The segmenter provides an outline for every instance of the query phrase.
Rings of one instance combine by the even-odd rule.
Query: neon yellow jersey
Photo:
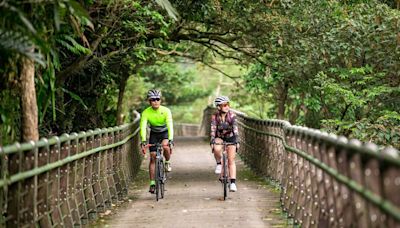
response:
[[[159,108],[155,110],[151,106],[147,108],[141,113],[140,130],[140,134],[142,141],[146,141],[146,136],[147,126],[149,123],[151,131],[156,132],[163,132],[167,130],[168,130],[168,138],[169,140],[173,140],[173,128],[172,115],[170,109],[164,106],[160,106]]]

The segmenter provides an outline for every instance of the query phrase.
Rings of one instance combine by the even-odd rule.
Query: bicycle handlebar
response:
[[[153,146],[158,146],[162,147],[162,144],[160,143],[156,143],[158,144],[147,144],[143,147],[145,148],[142,148],[142,153],[144,154],[146,153],[146,149]],[[170,143],[169,145],[171,152],[170,152],[172,155],[172,151],[173,147],[171,147]]]
[[[238,143],[228,143],[225,142],[221,143],[214,143],[214,145],[235,145]]]

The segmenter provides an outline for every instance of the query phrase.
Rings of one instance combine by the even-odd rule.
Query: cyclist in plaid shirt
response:
[[[218,96],[214,102],[218,110],[211,118],[211,140],[210,142],[217,164],[215,171],[216,174],[221,174],[222,164],[221,166],[222,149],[223,151],[222,145],[214,145],[220,143],[225,142],[230,143],[234,143],[237,145],[231,145],[227,146],[228,164],[229,171],[231,184],[230,185],[230,191],[235,192],[237,191],[236,180],[236,166],[235,162],[236,150],[239,146],[238,137],[238,129],[236,121],[236,114],[230,111],[229,102],[229,98],[225,96]]]

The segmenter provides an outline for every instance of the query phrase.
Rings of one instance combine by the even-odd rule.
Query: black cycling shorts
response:
[[[168,139],[168,131],[160,132],[154,132],[150,131],[149,144],[153,144],[160,143],[165,139]],[[156,152],[157,149],[156,146],[151,146],[150,148],[150,152]]]
[[[221,138],[224,142],[229,143],[237,143],[237,139],[236,136],[232,136],[232,137],[225,138]]]

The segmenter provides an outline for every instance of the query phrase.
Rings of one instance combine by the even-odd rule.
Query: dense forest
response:
[[[141,110],[146,106],[145,93],[150,87],[163,90],[164,104],[172,107],[176,122],[198,122],[203,108],[212,101],[212,97],[222,92],[231,97],[233,107],[259,118],[284,119],[296,125],[301,125],[384,145],[400,146],[400,0],[268,0],[264,1],[234,0],[199,0],[193,1],[169,0],[98,0],[38,0],[26,1],[2,0],[0,7],[0,145],[70,132],[111,126],[130,121],[132,110]]]

